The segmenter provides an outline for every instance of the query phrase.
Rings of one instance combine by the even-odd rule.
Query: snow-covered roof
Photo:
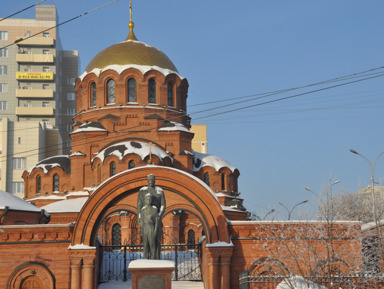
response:
[[[34,169],[39,168],[43,169],[44,173],[46,173],[52,168],[57,167],[62,168],[64,172],[69,173],[70,173],[70,163],[69,156],[67,155],[57,155],[59,156],[55,156],[47,158],[39,162],[35,165],[26,171],[30,174]]]
[[[75,156],[87,156],[85,154],[80,151],[78,151],[76,152],[71,154],[70,157]]]
[[[208,166],[212,167],[217,171],[221,170],[220,169],[225,167],[230,169],[233,173],[237,168],[231,165],[226,161],[218,156],[194,152],[194,160],[193,171],[196,172],[198,171],[202,168]]]
[[[106,157],[110,155],[116,155],[121,160],[127,155],[132,153],[136,154],[140,156],[142,160],[149,155],[150,151],[154,155],[158,156],[160,160],[168,157],[173,163],[173,158],[171,157],[165,152],[161,149],[155,146],[149,147],[151,146],[147,143],[136,141],[125,141],[127,142],[122,142],[114,144],[104,149],[97,154],[92,160],[92,163],[97,157],[103,162]]]
[[[101,123],[97,122],[89,122],[84,124],[83,124],[78,127],[75,131],[71,132],[71,134],[73,134],[81,132],[88,132],[103,131],[107,131]]]
[[[232,247],[234,246],[231,240],[230,243],[225,242],[221,241],[217,241],[219,242],[211,243],[207,244],[206,247]]]
[[[277,285],[276,289],[327,289],[327,288],[321,285],[320,285],[308,280],[306,280],[301,276],[295,275],[297,276],[292,276],[288,278],[287,278]]]
[[[43,209],[50,213],[75,213],[80,212],[81,209],[85,203],[88,199],[88,197],[82,197],[80,198],[68,199],[60,201],[55,202],[42,207],[42,209]]]
[[[189,133],[193,133],[189,131],[188,128],[183,125],[183,124],[171,121],[168,122],[165,122],[165,123],[162,127],[157,130],[160,131],[181,131]]]
[[[178,73],[178,72],[168,69],[162,68],[158,66],[140,65],[135,64],[119,65],[113,64],[115,65],[110,65],[102,69],[96,68],[95,68],[88,72],[86,71],[82,74],[79,77],[81,81],[89,74],[93,73],[97,76],[98,76],[103,72],[108,70],[112,70],[118,72],[116,73],[120,74],[127,69],[132,68],[139,70],[140,72],[144,74],[151,70],[154,70],[159,72],[163,74],[165,77],[170,74],[176,74],[180,79],[184,79],[185,78]]]
[[[0,209],[5,209],[6,206],[8,206],[9,210],[29,211],[34,212],[40,212],[42,208],[39,208],[20,198],[15,196],[10,193],[3,191],[0,190]]]

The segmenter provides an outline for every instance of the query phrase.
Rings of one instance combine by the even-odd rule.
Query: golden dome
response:
[[[139,41],[128,40],[111,46],[98,53],[90,62],[84,71],[89,72],[96,68],[103,69],[110,65],[118,65],[123,66],[132,64],[134,65],[157,66],[164,69],[168,69],[175,72],[178,72],[175,66],[169,58],[161,51],[154,47]]]

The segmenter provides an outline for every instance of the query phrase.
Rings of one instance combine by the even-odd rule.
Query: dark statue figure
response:
[[[148,186],[140,188],[137,205],[138,221],[141,229],[144,251],[144,259],[153,259],[160,260],[162,230],[162,217],[164,213],[166,204],[163,190],[159,187],[155,185],[155,176],[151,174],[147,176]]]

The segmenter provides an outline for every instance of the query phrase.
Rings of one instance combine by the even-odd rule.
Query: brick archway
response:
[[[113,203],[117,200],[128,196],[130,200],[130,206],[136,206],[138,192],[140,188],[147,185],[147,175],[154,174],[156,178],[156,185],[162,187],[165,193],[167,206],[171,207],[176,205],[180,208],[184,208],[194,212],[203,222],[203,224],[207,231],[206,234],[208,243],[213,243],[219,241],[230,243],[226,218],[218,201],[212,190],[203,182],[192,175],[178,169],[158,166],[147,166],[125,171],[112,177],[101,184],[94,192],[83,207],[77,219],[72,240],[72,245],[81,244],[93,246],[95,244],[97,228],[103,215]]]
[[[45,289],[56,289],[55,283],[55,279],[51,271],[47,267],[47,266],[41,263],[37,262],[28,262],[18,266],[14,271],[9,278],[7,282],[7,289],[32,288],[38,286],[28,286],[32,284],[25,284],[25,281],[33,281],[34,285],[38,285]]]

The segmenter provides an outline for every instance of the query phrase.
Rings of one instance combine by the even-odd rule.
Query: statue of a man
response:
[[[151,174],[147,176],[148,186],[140,188],[137,205],[138,219],[141,230],[144,243],[144,259],[155,259],[160,260],[161,243],[162,231],[162,224],[161,220],[165,210],[166,204],[163,190],[159,187],[155,185],[155,176]],[[152,208],[157,210],[158,218],[156,224],[152,224],[154,221],[153,212]],[[147,233],[149,228],[153,225],[155,234]],[[151,196],[151,204],[145,204],[150,201],[144,197]],[[149,244],[154,244],[154,250],[151,250],[151,246]]]

